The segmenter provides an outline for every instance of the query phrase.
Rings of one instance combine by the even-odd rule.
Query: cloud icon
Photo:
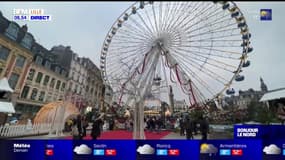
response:
[[[218,150],[213,144],[209,144],[203,143],[202,145],[201,143],[200,149],[200,153],[213,154],[217,153],[218,151]]]
[[[137,152],[139,152],[141,154],[154,154],[155,151],[154,148],[153,148],[148,144],[144,144],[146,145],[140,146],[138,147]]]
[[[266,146],[264,147],[263,152],[265,152],[265,154],[272,155],[276,155],[281,153],[281,149],[274,144],[270,144],[272,145]]]
[[[73,151],[77,154],[80,155],[87,154],[91,154],[92,152],[91,148],[90,148],[86,145],[84,144],[79,145],[81,146],[76,146]]]

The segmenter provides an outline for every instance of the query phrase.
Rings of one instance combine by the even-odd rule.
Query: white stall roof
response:
[[[15,110],[13,104],[10,102],[1,102],[0,100],[0,112],[9,113],[15,113]]]
[[[275,91],[269,92],[264,94],[260,100],[261,101],[266,101],[278,99],[285,98],[285,88],[283,89],[282,89]]]
[[[14,92],[14,91],[10,86],[6,77],[5,77],[1,79],[0,82],[0,91]]]

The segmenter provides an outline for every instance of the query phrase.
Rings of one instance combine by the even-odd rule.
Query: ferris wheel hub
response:
[[[163,33],[158,36],[160,37],[158,37],[152,42],[150,43],[152,43],[152,47],[165,48],[169,48],[173,45],[172,44],[173,35],[172,35],[169,33]]]

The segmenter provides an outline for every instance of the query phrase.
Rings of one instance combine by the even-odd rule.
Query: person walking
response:
[[[85,115],[82,119],[82,126],[83,124],[82,128],[83,132],[82,135],[84,138],[87,134],[88,121]]]
[[[179,120],[180,132],[180,136],[184,136],[185,134],[185,125],[183,116],[181,116]]]
[[[76,121],[73,121],[71,128],[71,134],[74,140],[79,140],[80,138],[77,126]]]
[[[202,136],[202,140],[207,140],[207,135],[209,131],[209,124],[207,120],[202,115],[201,117],[200,120],[201,118],[200,125],[200,129]]]
[[[109,120],[109,129],[110,131],[113,130],[114,126],[114,122],[115,124],[113,117]]]
[[[78,115],[76,121],[78,131],[79,135],[79,139],[83,139],[83,128],[81,115]]]
[[[103,125],[103,121],[101,117],[101,116],[96,119],[95,120],[93,123],[91,132],[91,136],[93,140],[97,140],[98,136],[99,138],[101,134],[101,126]]]
[[[194,139],[193,135],[194,125],[193,121],[190,120],[190,118],[187,118],[185,125],[186,133],[186,138],[187,140],[192,139]]]

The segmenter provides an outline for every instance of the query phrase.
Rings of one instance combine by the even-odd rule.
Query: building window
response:
[[[14,64],[18,67],[23,67],[25,63],[26,58],[24,56],[18,55],[20,56],[17,56],[16,64]]]
[[[30,88],[29,86],[24,86],[21,96],[21,98],[22,98],[26,99],[28,95]]]
[[[0,45],[0,59],[6,61],[8,59],[10,50],[9,49],[5,47]]]
[[[36,80],[36,83],[40,83],[42,79],[43,75],[43,74],[44,73],[38,72]]]
[[[37,56],[35,62],[36,64],[41,65],[42,65],[43,58],[39,56]]]
[[[56,85],[56,89],[59,90],[61,82],[62,81],[58,80]]]
[[[63,99],[63,96],[61,94],[58,99],[60,101],[64,100]]]
[[[30,69],[29,74],[27,78],[28,80],[32,81],[35,74],[35,70],[34,69]]]
[[[21,45],[28,49],[31,49],[33,40],[32,36],[28,33],[27,32],[22,40],[21,44],[23,44]]]
[[[50,61],[46,61],[45,63],[45,67],[49,69],[50,69],[51,65]]]
[[[78,89],[78,85],[76,83],[74,92],[77,93]]]
[[[60,68],[58,67],[56,67],[55,70],[56,73],[60,74]]]
[[[49,93],[46,99],[46,102],[51,102],[52,100],[52,95],[50,94]]]
[[[45,93],[44,91],[41,91],[39,97],[39,101],[44,101]]]
[[[44,79],[43,85],[45,85],[45,87],[48,83],[50,78],[47,74]]]
[[[9,25],[9,26],[6,31],[5,34],[5,35],[14,40],[18,39],[17,38],[18,30],[19,30],[18,26],[14,23],[11,22]]]
[[[9,82],[10,87],[13,89],[15,89],[19,78],[19,75],[15,73],[12,73],[10,77],[8,82]]]
[[[62,91],[66,90],[65,89],[65,83],[62,83],[61,90]]]
[[[82,88],[80,86],[79,91],[80,96],[81,94],[81,92]]]
[[[71,92],[73,84],[71,81],[69,84],[69,89]]]
[[[75,80],[75,72],[72,72],[72,76],[71,74],[73,80]]]
[[[51,82],[50,83],[50,87],[53,88],[54,88],[55,84],[55,78],[52,78]]]
[[[35,100],[38,92],[39,91],[35,88],[34,87],[32,91],[31,98],[29,99],[34,100]]]

